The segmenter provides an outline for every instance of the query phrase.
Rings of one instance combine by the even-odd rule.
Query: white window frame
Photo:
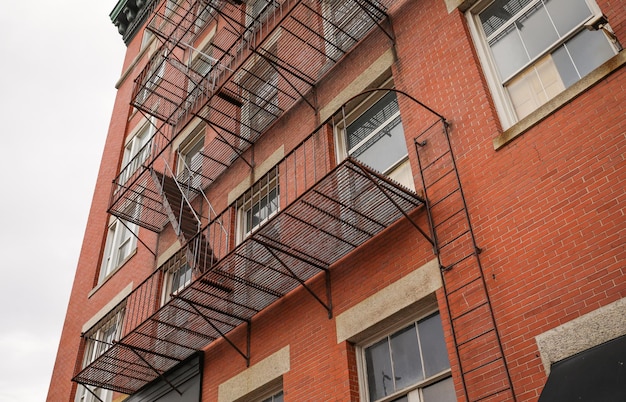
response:
[[[121,305],[107,314],[108,318],[103,322],[92,328],[85,333],[85,342],[83,358],[83,368],[87,366],[103,354],[111,347],[113,343],[121,338],[122,329],[125,311],[125,305]],[[77,402],[99,402],[97,398],[93,395],[95,393],[103,402],[110,402],[112,399],[112,391],[97,387],[82,385],[78,387],[75,400]],[[110,332],[111,328],[114,331]]]
[[[189,182],[193,188],[200,188],[202,184],[202,160],[203,156],[201,154],[204,149],[206,132],[207,125],[202,121],[198,126],[194,128],[187,138],[179,147],[177,165],[177,175],[179,180],[185,183]],[[197,163],[198,157],[200,161]]]
[[[361,103],[347,112],[344,120],[334,123],[334,132],[336,148],[336,157],[338,161],[342,161],[358,148],[379,132],[383,128],[396,119],[401,117],[400,109],[395,113],[376,130],[371,133],[358,144],[351,149],[348,148],[347,128],[388,93],[385,91],[377,91],[367,96]],[[393,163],[381,173],[400,183],[410,189],[415,190],[415,186],[409,160],[407,147],[406,154]],[[381,85],[382,88],[393,88],[393,83],[391,78]]]
[[[124,224],[118,219],[113,219],[108,227],[107,236],[99,275],[98,284],[102,283],[120,267],[133,256],[137,246],[137,233],[138,225],[128,222]],[[120,254],[124,247],[128,247],[127,252]]]
[[[279,175],[278,168],[274,167],[268,172],[238,199],[236,203],[237,212],[236,215],[237,226],[236,235],[236,244],[240,243],[261,227],[270,219],[278,213],[280,209],[280,194]],[[267,202],[264,207],[269,208],[270,204],[275,204],[275,210],[270,210],[268,214],[260,220],[258,224],[248,228],[249,219],[247,214],[256,206],[260,206],[262,200],[267,196]],[[276,194],[275,198],[271,199],[269,197],[273,190]]]
[[[163,280],[164,282],[163,286],[162,305],[163,305],[170,301],[173,296],[179,293],[193,282],[193,269],[188,263],[184,262],[170,268],[164,272]],[[184,275],[185,281],[181,284],[174,290],[173,281],[184,269],[185,273]]]
[[[452,374],[450,367],[420,381],[377,400],[370,400],[367,372],[367,363],[365,355],[366,349],[382,340],[399,332],[410,326],[415,325],[420,321],[428,318],[437,314],[441,316],[438,309],[434,308],[416,318],[414,317],[409,320],[403,320],[375,334],[356,345],[356,352],[359,389],[362,401],[367,402],[383,402],[392,401],[407,395],[409,402],[420,402],[423,400],[422,391],[425,387],[450,378]]]
[[[280,401],[284,401],[284,393],[281,385],[281,387],[272,390],[265,393],[265,395],[261,397],[256,399],[256,401],[261,402],[275,402],[279,401],[276,397],[281,397]]]
[[[505,130],[512,126],[520,120],[507,90],[506,85],[515,79],[521,77],[523,73],[538,65],[540,61],[574,36],[585,29],[585,24],[601,16],[602,12],[594,0],[585,0],[592,14],[587,20],[581,23],[557,41],[531,60],[522,68],[509,77],[500,77],[486,37],[481,25],[479,14],[494,2],[492,0],[479,1],[466,12],[466,17],[472,38],[483,69],[484,74],[503,128]],[[608,42],[616,54],[619,50],[615,44],[607,37]],[[520,13],[525,12],[540,0],[536,0],[524,8]],[[544,104],[557,95],[552,95]],[[523,118],[533,112],[528,112]],[[533,110],[540,108],[541,104]]]
[[[140,126],[138,130],[130,136],[128,138],[125,145],[121,166],[121,174],[119,180],[119,184],[122,185],[137,171],[150,156],[151,150],[152,139],[156,130],[154,120],[151,119]]]

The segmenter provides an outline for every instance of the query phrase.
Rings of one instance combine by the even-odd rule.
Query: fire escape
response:
[[[116,217],[158,233],[171,223],[184,247],[164,265],[188,264],[194,269],[194,281],[163,303],[163,270],[158,269],[121,302],[125,311],[120,339],[85,367],[81,355],[77,361],[74,382],[132,394],[170,370],[217,339],[225,339],[249,365],[251,322],[255,315],[291,291],[301,287],[332,316],[329,266],[400,220],[407,217],[440,255],[443,247],[437,243],[437,225],[426,233],[411,218],[413,211],[428,204],[430,184],[424,184],[426,197],[419,196],[350,157],[338,164],[320,156],[334,153],[328,138],[328,120],[323,122],[273,168],[280,191],[280,210],[262,226],[239,242],[231,235],[236,232],[237,210],[232,205],[217,214],[203,191],[238,159],[253,167],[246,152],[277,119],[296,106],[316,111],[315,86],[337,62],[371,32],[378,29],[390,38],[386,13],[394,0],[288,0],[257,1],[253,8],[234,0],[183,0],[174,6],[165,1],[155,8],[146,27],[161,43],[135,81],[131,104],[153,124],[155,134],[122,170],[113,184],[109,212]],[[170,165],[168,159],[174,140],[193,121],[203,121],[211,135],[206,137],[199,163]],[[209,44],[200,50],[193,45],[202,29],[215,29]],[[326,285],[322,294],[310,287],[310,278],[323,278]],[[230,338],[232,331],[245,331],[247,342],[243,345]]]

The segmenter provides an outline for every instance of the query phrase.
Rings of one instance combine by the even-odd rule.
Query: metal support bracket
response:
[[[435,244],[432,238],[407,214],[387,192],[373,177],[372,174],[357,161],[353,160],[354,165],[358,167],[363,173],[383,194],[407,219],[418,231],[429,243],[434,246]]]
[[[193,302],[187,299],[179,298],[181,300],[185,302],[203,319],[217,332],[219,333],[221,337],[225,339],[228,344],[235,349],[235,351],[241,355],[246,361],[246,366],[249,367],[250,365],[250,344],[251,324],[250,320],[244,320],[247,326],[247,332],[246,353],[242,352],[240,348],[236,345],[209,319],[199,310]]]
[[[165,377],[162,373],[151,365],[133,346],[118,342],[117,344],[122,347],[124,347],[130,350],[136,355],[152,370],[167,384],[175,391],[182,396],[182,392],[169,381]],[[162,356],[180,362],[182,360],[166,356]],[[146,351],[144,352],[155,354],[154,352]]]
[[[327,302],[328,303],[324,303],[318,295],[302,280],[297,276],[275,252],[267,245],[263,243],[259,243],[278,261],[281,266],[287,270],[290,274],[289,276],[299,282],[302,287],[308,292],[325,308],[328,313],[328,318],[332,319],[333,316],[332,311],[332,295],[330,291],[330,272],[328,269],[324,270],[326,280]]]

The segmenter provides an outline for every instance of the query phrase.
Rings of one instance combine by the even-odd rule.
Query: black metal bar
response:
[[[156,258],[157,256],[156,252],[152,251],[144,241],[132,230],[131,230],[123,219],[118,219],[118,220],[144,247]]]
[[[324,210],[320,207],[316,206],[309,202],[303,200],[302,202],[303,204],[308,206],[313,209],[318,211],[323,214],[336,220],[339,220],[343,224],[351,227],[355,230],[360,232],[366,235],[371,238],[375,236],[374,234],[370,233],[359,227],[346,221],[342,220],[331,213],[325,210]]]
[[[244,354],[220,329],[211,322],[211,320],[204,316],[195,305],[195,304],[185,299],[180,299],[188,303],[197,313],[201,317],[217,332],[219,333],[222,338],[223,338],[246,360],[248,366],[249,366],[250,358],[249,350],[248,349],[248,354]],[[244,322],[246,322],[250,325],[249,319]],[[249,349],[249,345],[248,348]]]
[[[285,211],[284,214],[289,217],[299,222],[324,234],[348,245],[354,248],[357,248],[358,246],[344,239],[343,238],[333,234],[326,230],[319,228],[315,225],[305,220],[295,216]]]
[[[382,228],[386,228],[386,225],[359,211],[343,203],[338,200],[328,196],[325,194],[317,190],[313,190],[313,192],[338,205],[342,208],[346,209],[375,224]]]
[[[265,55],[255,50],[254,50],[258,55],[267,61],[270,65],[300,97],[300,99],[303,99],[313,110],[317,110],[315,108],[309,101],[304,94],[302,94],[280,70],[285,68]],[[279,92],[287,96],[295,101],[297,99],[286,92],[278,90]],[[292,71],[285,69],[287,71],[292,75],[296,76]],[[297,76],[297,78],[305,82],[301,77]],[[281,108],[281,113],[284,112]]]
[[[167,384],[175,391],[182,396],[182,392],[175,387],[170,381],[166,379],[164,375],[155,368],[142,356],[137,352],[134,347],[120,343],[118,343],[120,346],[125,347],[132,351],[135,354],[155,372],[158,376],[160,378]],[[148,353],[158,355],[154,352],[142,350],[143,349],[137,349]],[[183,360],[175,359],[171,359],[180,362]],[[167,358],[169,357],[161,356]]]
[[[229,313],[214,307],[183,297],[179,295],[174,295],[173,298],[178,299],[190,305],[195,305],[200,306],[205,309],[230,317],[243,322],[248,319],[231,313]],[[228,325],[235,327],[235,324],[222,321],[223,324]],[[194,308],[194,312],[198,310]]]
[[[272,289],[258,284],[240,277],[234,274],[227,273],[219,270],[215,270],[210,272],[219,275],[225,278],[233,280],[245,286],[255,289],[259,291],[278,298],[279,298],[285,295]]]
[[[275,240],[260,233],[252,235],[250,239],[256,242],[279,251],[291,257],[302,261],[319,269],[324,271],[328,269],[329,264],[319,259],[301,251],[293,248],[286,250],[259,239],[259,237],[263,237],[271,241],[282,245],[282,243],[279,243]],[[309,258],[317,261],[320,263],[315,263],[307,259]],[[295,251],[298,253],[303,255],[301,256],[291,251]]]
[[[358,167],[359,167],[364,174],[381,192],[407,219],[429,243],[434,244],[433,239],[424,232],[413,220],[397,203],[385,190],[373,177],[368,170],[364,167],[357,161],[353,160],[352,162]]]
[[[84,385],[83,383],[83,387],[97,399],[101,402],[104,402],[101,398],[90,389],[88,385]]]
[[[274,251],[268,247],[264,245],[262,245],[286,270],[290,273],[292,278],[299,282],[302,287],[314,297],[314,299],[318,301],[328,312],[329,318],[332,318],[332,313],[330,299],[328,304],[324,303],[306,284],[304,281],[297,277],[293,271],[276,255]]]
[[[215,298],[224,301],[228,303],[251,311],[255,314],[261,311],[261,310],[256,309],[238,302],[219,296],[204,290],[193,286],[193,284],[189,287],[193,289],[193,290]],[[248,258],[237,254],[235,256],[242,258]],[[203,283],[201,278],[199,282]],[[251,258],[250,261],[254,261]],[[211,285],[206,285],[209,286]]]

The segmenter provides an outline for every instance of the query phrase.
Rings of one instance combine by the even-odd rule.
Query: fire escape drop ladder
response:
[[[477,246],[449,135],[450,123],[441,115],[428,108],[438,119],[414,138],[414,142],[426,204],[427,215],[441,274],[447,309],[466,401],[470,402],[485,401],[493,397],[506,395],[512,402],[517,400],[496,321],[483,268],[479,256],[482,250]],[[495,378],[502,375],[502,381],[485,384],[484,378]]]

